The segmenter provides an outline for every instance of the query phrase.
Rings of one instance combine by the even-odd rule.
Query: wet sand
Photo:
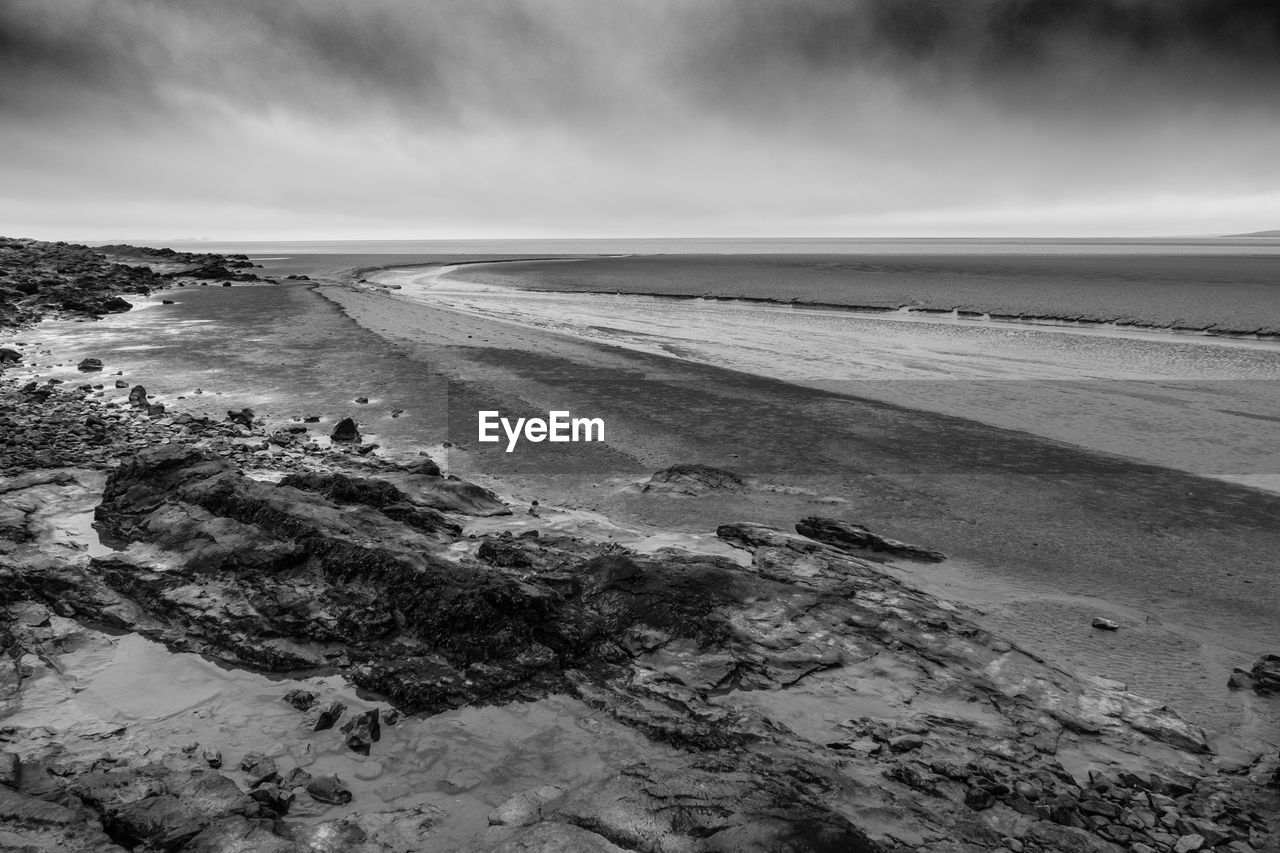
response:
[[[248,404],[281,421],[295,415],[357,416],[366,434],[395,453],[432,448],[441,462],[510,496],[518,513],[533,499],[570,514],[598,513],[627,530],[708,534],[720,522],[744,520],[788,526],[804,515],[822,514],[855,520],[894,537],[939,547],[953,558],[937,568],[911,570],[921,586],[939,585],[985,609],[991,626],[1049,658],[1160,698],[1215,731],[1267,723],[1248,719],[1243,697],[1225,690],[1226,670],[1280,646],[1273,612],[1280,588],[1273,566],[1280,540],[1280,497],[963,420],[728,370],[620,349],[341,287],[300,286],[178,290],[176,303],[92,324],[45,324],[27,339],[46,339],[71,376],[78,356],[96,355],[131,378],[137,375],[164,398],[215,412]],[[474,441],[476,408],[498,408],[516,416],[562,408],[607,419],[607,445],[530,445],[512,455]],[[679,462],[697,462],[731,468],[792,489],[690,499],[639,494],[633,485],[654,470]],[[1092,614],[1116,617],[1125,627],[1114,635],[1095,632],[1087,624]],[[371,399],[365,407],[352,402],[362,392]],[[445,438],[460,446],[440,454]]]

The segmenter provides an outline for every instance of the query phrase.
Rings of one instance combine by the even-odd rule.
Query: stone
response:
[[[370,754],[372,744],[380,740],[381,733],[378,709],[372,709],[356,715],[349,720],[342,726],[341,731],[346,735],[345,742],[348,748],[355,752],[366,756]]]
[[[868,551],[923,562],[940,562],[946,559],[945,554],[932,548],[909,544],[874,533],[862,526],[839,520],[814,516],[806,518],[796,524],[795,529],[801,535],[843,550],[854,552]]]
[[[700,464],[683,464],[673,466],[654,473],[642,487],[641,492],[662,492],[690,496],[699,496],[716,492],[739,492],[748,489],[746,479],[733,472]]]
[[[0,752],[0,786],[6,786],[12,788],[18,788],[21,763],[18,756],[10,752]]]
[[[128,397],[128,401],[130,405],[136,408],[145,408],[148,404],[148,395],[144,386],[138,384],[131,389]]]
[[[1280,693],[1280,655],[1268,654],[1259,658],[1250,669],[1250,675],[1253,680],[1252,687],[1255,692],[1260,695],[1269,695],[1275,693]]]
[[[210,768],[217,769],[221,767],[223,763],[223,758],[221,753],[217,748],[210,747],[205,749],[202,755],[204,760]]]
[[[332,728],[346,711],[346,705],[341,702],[335,701],[330,703],[320,710],[316,718],[313,730],[318,731],[326,730]]]
[[[361,435],[353,419],[348,417],[338,422],[331,433],[331,440],[337,442],[356,442],[360,440]]]
[[[1117,631],[1120,627],[1119,622],[1101,617],[1094,617],[1091,624],[1093,628],[1109,631]]]
[[[1205,840],[1200,834],[1191,834],[1183,835],[1176,840],[1173,847],[1173,853],[1190,853],[1203,849],[1205,845]]]
[[[344,805],[351,802],[353,798],[351,792],[337,775],[313,777],[306,785],[305,789],[309,795],[319,802],[334,805]]]
[[[103,370],[103,363],[101,359],[89,357],[82,360],[77,364],[77,369],[84,372],[91,372]]]
[[[307,711],[315,705],[317,698],[317,693],[299,688],[290,690],[284,695],[283,699],[299,711]]]

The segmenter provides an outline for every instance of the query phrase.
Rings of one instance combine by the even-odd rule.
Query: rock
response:
[[[335,775],[312,778],[306,785],[306,791],[316,800],[323,803],[334,805],[344,805],[351,802],[353,797],[350,791],[342,781]]]
[[[342,726],[341,731],[346,735],[345,744],[353,751],[366,756],[370,754],[372,744],[380,740],[380,726],[378,709],[371,709],[355,716]]]
[[[0,752],[0,786],[6,786],[12,788],[17,788],[19,783],[20,761],[16,754],[9,752]]]
[[[307,690],[297,688],[289,691],[284,695],[283,699],[299,711],[307,711],[315,705],[317,698],[317,694]]]
[[[128,396],[128,401],[130,405],[136,408],[145,408],[148,404],[148,395],[144,386],[138,384],[133,387]]]
[[[6,347],[0,347],[0,363],[12,364],[19,363],[23,360],[22,352]]]
[[[964,800],[965,804],[970,808],[976,811],[982,811],[990,808],[996,803],[996,797],[991,791],[979,786],[972,786],[967,789]]]
[[[255,414],[253,410],[247,407],[237,410],[227,410],[227,420],[240,425],[246,428],[251,428],[254,424]]]
[[[366,396],[360,396],[355,399],[354,403],[361,404],[368,404],[369,400]]]
[[[175,304],[175,300],[163,299],[161,301],[163,305],[171,305]]]
[[[909,544],[873,533],[864,527],[835,519],[818,517],[809,517],[796,524],[795,528],[798,533],[811,539],[848,551],[871,551],[923,562],[939,562],[946,559],[945,555],[935,549]]]
[[[278,781],[280,776],[275,760],[269,757],[260,757],[250,766],[245,767],[248,757],[240,765],[246,772],[248,781],[251,788],[257,787],[261,785]]]
[[[165,404],[156,403],[154,404],[150,404],[147,408],[148,416],[157,417],[163,415],[166,410]]]
[[[521,791],[506,799],[487,816],[489,825],[510,826],[527,826],[538,822],[542,816],[542,810],[545,805],[564,794],[565,788],[555,785],[549,785]]]
[[[887,743],[892,753],[901,753],[910,751],[918,748],[923,745],[924,741],[922,737],[912,734],[904,734],[890,738]]]
[[[223,763],[223,758],[221,752],[215,748],[211,747],[205,749],[202,755],[204,760],[210,768],[217,769],[221,767]]]
[[[1258,695],[1269,695],[1273,693],[1280,693],[1280,655],[1267,654],[1259,658],[1250,669],[1250,675],[1253,680],[1252,687]]]
[[[348,417],[338,422],[335,426],[330,437],[332,441],[341,442],[356,442],[360,440],[361,435],[353,419]]]
[[[715,492],[739,492],[748,489],[746,480],[734,472],[699,464],[680,464],[654,473],[642,487],[642,492],[662,492],[690,496],[699,496]]]
[[[78,370],[86,372],[99,371],[103,370],[103,363],[101,359],[89,357],[82,360],[77,366]]]
[[[1203,849],[1205,845],[1205,840],[1200,834],[1185,834],[1178,838],[1173,847],[1173,853],[1190,853]]]
[[[114,387],[118,389],[122,389],[128,387],[128,383],[123,380],[115,380]]]
[[[293,793],[274,783],[266,783],[260,785],[250,792],[251,798],[269,809],[276,814],[283,815],[287,813],[294,799]]]
[[[1117,631],[1120,627],[1119,622],[1101,617],[1094,617],[1091,624],[1093,628],[1109,631]]]
[[[460,480],[432,476],[414,477],[409,493],[412,500],[438,510],[480,517],[489,517],[511,515],[512,511],[494,493],[475,484]]]
[[[329,704],[319,711],[314,726],[313,731],[319,731],[326,730],[332,728],[346,711],[346,706],[343,702],[334,701]]]

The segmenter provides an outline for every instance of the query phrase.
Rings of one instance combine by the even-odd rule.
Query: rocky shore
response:
[[[475,522],[513,511],[496,494],[442,473],[429,458],[397,465],[348,430],[312,437],[302,417],[272,429],[243,409],[216,420],[184,414],[181,400],[154,401],[135,377],[104,377],[89,364],[82,385],[0,382],[0,649],[0,850],[393,851],[464,849],[503,851],[1171,851],[1276,849],[1280,793],[1274,752],[1243,761],[1215,756],[1199,728],[1115,682],[1081,679],[985,630],[972,613],[901,583],[872,560],[945,561],[943,554],[828,517],[796,519],[795,532],[730,520],[714,530],[723,554],[667,549],[645,555],[606,540]],[[201,657],[232,673],[259,673],[264,750],[196,702],[163,724],[143,715],[97,724],[66,710],[122,636],[162,645],[175,660]],[[449,729],[416,732],[448,714],[506,708],[553,709],[587,735],[597,770],[583,779],[548,760],[537,785],[504,770],[502,759],[443,766],[421,758],[450,748]],[[83,248],[7,240],[4,283],[60,275],[49,296],[18,290],[16,327],[75,298],[111,299],[131,276],[80,285],[81,268],[50,274]],[[681,465],[655,476],[652,500],[688,499],[675,486],[741,487],[734,474]],[[315,755],[345,754],[378,785],[377,796]],[[1275,682],[1266,666],[1240,686],[1270,690]],[[36,355],[20,344],[0,341],[23,364]],[[93,536],[75,535],[74,519],[93,522]],[[30,709],[63,709],[37,721]]]

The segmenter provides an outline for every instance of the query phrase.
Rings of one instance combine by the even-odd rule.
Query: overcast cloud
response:
[[[433,238],[526,236],[1005,234],[1188,234],[1280,228],[1280,4],[1258,0],[653,0],[241,0],[0,0],[0,233],[57,238]]]

